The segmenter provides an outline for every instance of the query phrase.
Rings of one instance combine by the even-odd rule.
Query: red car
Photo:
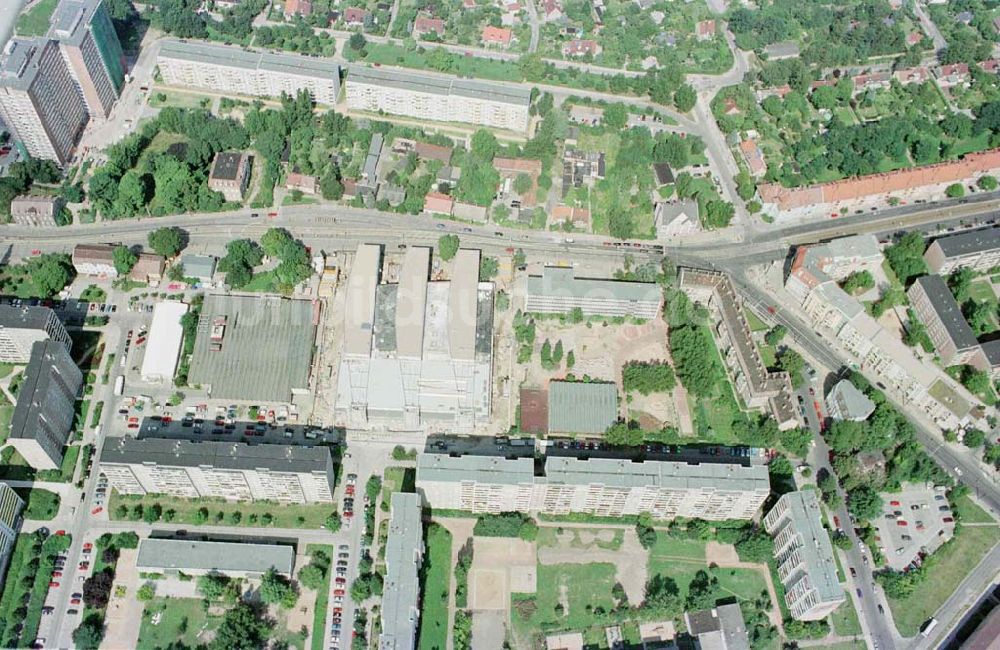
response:
[[[908,522],[904,520],[897,520],[897,526],[904,527],[908,525]]]
[[[334,591],[334,595],[343,597],[345,594],[345,590],[343,589],[337,589]]]
[[[96,515],[100,514],[103,510],[103,507],[97,507],[92,510],[92,515]]]
[[[57,578],[61,578],[63,574],[59,571],[53,571],[52,576],[52,577]]]
[[[355,486],[351,485],[347,485],[349,486],[346,486],[345,491],[347,495],[354,495],[355,493]]]
[[[954,521],[953,517],[945,517],[941,520],[945,523],[951,523]]]
[[[60,583],[56,581],[50,581],[49,586],[51,588],[58,588],[60,585]]]
[[[77,605],[81,604],[81,600],[78,598],[72,598],[70,602],[71,605]]]
[[[332,611],[333,611],[334,614],[341,614],[343,610],[342,611],[342,607],[338,606],[336,607],[334,607]]]
[[[64,530],[57,530],[54,534],[58,536],[64,536],[66,535],[66,531]]]
[[[833,520],[834,524],[837,529],[839,529],[841,525],[840,526],[840,522],[839,517],[835,516],[834,515]]]
[[[346,583],[346,579],[342,577],[337,577],[335,581],[336,585],[345,585]]]
[[[89,562],[85,561],[79,563],[79,570],[84,571],[88,569],[89,567]]]
[[[83,549],[84,551],[88,551],[92,550],[93,546],[92,543],[83,543]]]
[[[893,500],[889,502],[891,506],[899,506],[902,504],[897,500]]]

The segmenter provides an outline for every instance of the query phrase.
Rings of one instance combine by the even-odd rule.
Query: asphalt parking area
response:
[[[920,486],[905,485],[900,493],[883,493],[883,515],[875,522],[878,532],[879,544],[891,569],[902,570],[917,558],[920,553],[931,554],[954,534],[954,516],[944,491]]]

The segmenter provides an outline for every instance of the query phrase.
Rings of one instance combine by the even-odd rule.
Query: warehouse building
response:
[[[51,308],[39,306],[28,306],[16,307],[9,305],[0,305],[0,362],[16,364],[28,363],[34,344],[40,341],[51,340],[64,346],[69,351],[72,345],[71,340],[63,324]]]
[[[347,285],[343,353],[339,371],[335,409],[337,424],[362,429],[467,431],[489,422],[492,387],[492,364],[493,284],[479,281],[479,251],[460,249],[453,262],[450,281],[428,281],[431,251],[424,247],[409,247],[404,257],[396,283],[381,283],[381,247],[365,244],[358,247]]]
[[[188,305],[178,301],[162,301],[155,305],[147,342],[144,349],[144,354],[140,372],[143,382],[169,382],[173,379],[179,358],[184,336],[181,320],[188,310]]]
[[[816,491],[804,490],[783,494],[764,519],[764,527],[774,540],[774,549],[780,579],[785,588],[785,601],[793,618],[804,621],[821,620],[835,610],[846,598],[837,576],[837,568],[829,535],[822,524],[820,508]]]
[[[377,113],[381,112],[427,120],[464,123],[525,133],[529,124],[530,90],[500,84],[429,73],[352,65],[345,83],[348,109]]]
[[[190,383],[204,387],[211,397],[232,400],[288,403],[310,398],[309,380],[321,303],[269,295],[207,295],[204,301],[199,321],[189,376]]]
[[[629,317],[643,319],[654,319],[659,314],[663,290],[655,283],[583,278],[576,278],[573,267],[546,266],[541,275],[530,275],[527,280],[526,312],[553,314],[568,314],[579,308],[585,316],[612,317]]]
[[[983,272],[1000,265],[1000,226],[985,229],[969,231],[946,236],[935,239],[924,253],[924,259],[933,274],[947,275],[961,268],[969,268],[975,271]]]
[[[396,492],[391,495],[389,527],[385,550],[386,571],[382,597],[380,650],[415,650],[420,609],[420,589],[419,572],[423,561],[424,549],[421,510],[421,497],[417,494]]]
[[[238,442],[194,441],[154,438],[139,439],[124,437],[107,439],[99,459],[101,470],[106,475],[112,487],[122,494],[164,494],[185,498],[215,497],[233,501],[273,501],[281,503],[332,503],[333,461],[328,448],[270,444],[250,445]]]
[[[548,418],[548,434],[578,434],[601,435],[618,420],[618,410],[616,385],[612,383],[602,383],[554,381],[549,383],[547,412]]]
[[[488,456],[432,454],[424,453],[417,458],[416,487],[431,508],[465,510],[476,514],[515,511],[562,515],[574,513],[616,517],[648,513],[659,519],[689,517],[717,521],[727,519],[749,519],[757,512],[770,492],[767,468],[762,465],[731,463],[697,463],[670,461],[637,461],[607,458],[580,459],[573,457],[551,456],[544,461],[543,471],[537,471],[532,457],[512,458]]]
[[[136,564],[137,571],[169,575],[185,574],[191,576],[197,576],[215,573],[234,578],[259,578],[271,569],[288,578],[293,575],[295,548],[289,545],[176,539],[144,538],[139,543]]]
[[[251,51],[237,47],[190,41],[186,42],[168,40],[162,41],[157,57],[157,67],[165,84],[200,88],[224,95],[239,95],[261,97],[280,97],[283,92],[293,97],[301,90],[308,90],[316,102],[332,106],[336,104],[340,91],[340,66],[327,59],[300,55],[284,54]]]

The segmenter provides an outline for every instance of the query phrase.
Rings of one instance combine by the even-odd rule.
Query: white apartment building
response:
[[[924,259],[933,274],[947,275],[961,268],[969,268],[978,272],[983,272],[1000,265],[1000,226],[991,228],[969,231],[941,237],[933,241],[924,254]]]
[[[350,67],[346,83],[347,107],[352,110],[387,113],[428,120],[464,123],[525,133],[529,124],[530,90],[514,88],[499,84],[440,75],[354,65]]]
[[[695,517],[708,520],[749,519],[757,512],[770,492],[767,468],[761,465],[729,463],[693,463],[669,461],[638,461],[598,458],[583,460],[574,457],[550,456],[544,461],[544,474],[536,475],[533,458],[509,458],[467,455],[458,457],[441,454],[423,454],[418,458],[416,487],[432,508],[456,509],[479,513],[496,513],[509,511],[534,512],[557,515],[580,513],[612,517],[648,513],[657,518]]]
[[[281,503],[332,503],[333,460],[327,448],[269,444],[249,445],[242,443],[123,437],[106,441],[99,460],[101,469],[113,488],[124,494],[164,494],[186,498],[216,497],[234,501],[273,501]]]
[[[55,40],[14,38],[7,42],[0,57],[0,117],[11,131],[15,141],[20,142],[31,157],[51,160],[62,166],[72,158],[75,146],[89,119],[88,111],[78,87]]]
[[[251,51],[236,47],[196,42],[181,42],[170,40],[163,42],[157,56],[157,65],[164,84],[207,89],[217,93],[261,97],[279,97],[283,92],[293,96],[304,89],[310,92],[317,103],[334,106],[340,93],[340,67],[329,59]]]
[[[585,316],[628,317],[643,319],[655,319],[659,313],[662,300],[662,290],[656,283],[623,281],[608,279],[576,278],[573,267],[545,266],[541,275],[532,275],[527,278],[525,311],[534,313],[567,314],[578,308]]]
[[[823,619],[838,607],[846,598],[837,576],[836,563],[828,533],[823,527],[817,493],[811,490],[784,493],[764,519],[764,527],[774,540],[774,549],[780,579],[785,588],[785,598],[790,614],[797,620],[810,621]]]
[[[24,502],[7,483],[0,483],[0,589],[3,588],[6,574],[6,570],[21,524],[21,513],[24,507]]]
[[[379,641],[379,650],[413,650],[416,646],[416,635],[420,611],[420,588],[419,573],[424,557],[423,526],[421,512],[421,497],[417,494],[396,492],[391,495],[389,527],[385,548],[386,570],[381,615],[382,626]]]
[[[71,346],[71,340],[63,324],[52,309],[39,306],[14,307],[9,305],[0,305],[0,362],[18,364],[28,363],[34,344],[39,341],[52,340],[63,344],[68,351]]]
[[[452,265],[451,280],[429,282],[431,249],[412,245],[405,254],[396,283],[381,283],[382,248],[362,243],[355,256],[346,289],[343,353],[337,380],[335,414],[338,425],[367,430],[433,430],[468,431],[489,422],[492,395],[493,319],[493,283],[479,281],[479,251],[459,249]]]

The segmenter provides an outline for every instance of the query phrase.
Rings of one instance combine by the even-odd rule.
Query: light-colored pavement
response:
[[[940,51],[947,48],[947,43],[940,30],[930,17],[923,0],[915,0],[912,4],[913,9],[925,33],[931,37],[936,51]]]

